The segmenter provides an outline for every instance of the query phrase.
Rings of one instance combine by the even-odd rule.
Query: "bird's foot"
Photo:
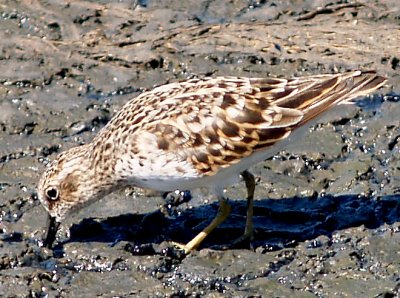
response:
[[[253,243],[254,237],[254,230],[246,232],[243,235],[234,240],[227,244],[219,245],[215,245],[210,248],[212,249],[218,250],[239,249],[248,249],[255,250]]]
[[[182,251],[186,254],[188,254],[196,247],[189,247],[188,244],[184,244],[172,241],[170,243],[173,247]]]
[[[246,232],[241,236],[233,241],[229,244],[229,248],[249,248],[252,250],[254,250],[253,242],[254,238],[254,230],[250,230],[252,231]]]

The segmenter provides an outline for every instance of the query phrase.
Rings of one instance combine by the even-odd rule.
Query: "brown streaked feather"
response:
[[[118,134],[119,127],[132,126],[131,142],[140,141],[141,130],[153,134],[156,140],[154,148],[149,147],[145,150],[173,153],[177,159],[189,161],[202,175],[213,175],[221,169],[225,168],[258,151],[266,149],[289,136],[293,130],[337,104],[365,94],[383,85],[385,78],[379,76],[374,72],[353,71],[348,73],[332,75],[321,75],[290,79],[266,78],[247,78],[225,77],[197,79],[161,86],[143,94],[129,102],[113,119],[123,119],[123,123],[113,123],[113,120],[108,124],[118,126],[113,130]],[[154,110],[148,109],[148,106],[158,107]],[[96,137],[101,139],[101,133]]]
[[[367,94],[383,85],[387,80],[381,76],[377,76],[375,72],[358,72],[351,73],[354,75],[347,75],[339,76],[337,82],[329,92],[326,92],[324,96],[318,100],[312,101],[307,105],[303,107],[304,118],[296,126],[300,126],[324,112],[331,108],[334,105],[350,101],[356,97],[362,96]]]

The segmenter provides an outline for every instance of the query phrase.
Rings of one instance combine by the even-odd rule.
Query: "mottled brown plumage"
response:
[[[43,176],[39,184],[39,198],[50,215],[60,222],[67,213],[124,186],[130,185],[166,191],[199,187],[209,187],[223,204],[223,215],[210,225],[212,230],[226,215],[228,208],[222,194],[222,187],[235,181],[235,177],[242,173],[249,191],[249,200],[252,200],[253,178],[246,170],[252,165],[269,157],[291,141],[293,132],[335,105],[369,93],[384,84],[385,79],[372,72],[353,71],[348,73],[332,75],[322,75],[291,79],[222,77],[187,80],[158,87],[142,94],[128,102],[100,132],[91,143],[60,154]],[[187,251],[198,245],[204,237],[200,236],[185,247]],[[247,219],[246,230],[250,230],[251,219]]]

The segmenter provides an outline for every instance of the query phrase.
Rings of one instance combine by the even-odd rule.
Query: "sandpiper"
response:
[[[286,79],[272,78],[221,77],[186,80],[157,87],[130,100],[95,137],[90,143],[60,153],[48,167],[39,182],[38,191],[39,199],[49,214],[49,223],[44,246],[52,247],[58,227],[67,214],[99,199],[116,190],[129,185],[163,191],[188,190],[199,187],[206,187],[220,202],[219,211],[210,224],[192,240],[182,247],[187,253],[199,246],[203,239],[229,215],[230,209],[223,191],[225,186],[235,183],[241,175],[245,182],[248,194],[247,198],[248,204],[246,224],[243,237],[253,237],[252,215],[255,184],[254,176],[248,171],[249,167],[274,155],[309,126],[311,121],[334,106],[368,94],[384,84],[387,80],[373,71],[357,71],[338,74],[319,75]]]

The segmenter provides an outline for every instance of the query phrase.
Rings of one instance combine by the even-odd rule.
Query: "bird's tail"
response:
[[[347,103],[353,99],[360,96],[364,96],[379,88],[386,82],[386,78],[381,76],[377,75],[375,71],[360,71],[359,70],[335,75],[330,74],[293,78],[288,80],[275,78],[256,79],[252,79],[251,83],[259,88],[259,92],[256,96],[283,108],[294,109],[300,111],[303,115],[300,121],[293,126],[300,126],[321,114],[337,104]]]
[[[282,102],[276,102],[276,104],[282,107],[295,108],[303,112],[304,118],[296,125],[300,126],[329,109],[334,105],[347,103],[357,97],[364,96],[372,92],[382,86],[386,82],[386,78],[378,75],[373,71],[354,71],[333,76],[329,75],[323,75],[304,78],[297,78],[288,83],[288,86],[292,85],[297,86],[298,90],[297,94],[288,98],[282,100]]]

